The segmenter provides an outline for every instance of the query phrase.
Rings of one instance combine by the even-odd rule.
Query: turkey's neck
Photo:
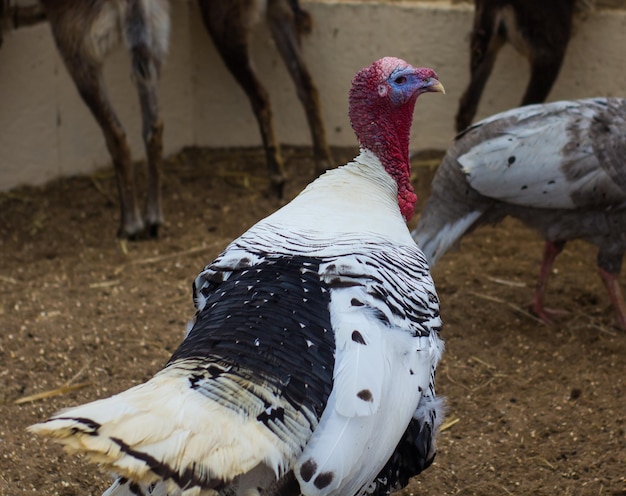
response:
[[[396,109],[387,116],[383,116],[369,123],[364,130],[360,139],[362,147],[371,151],[376,155],[387,172],[397,182],[398,192],[398,202],[402,215],[408,222],[413,216],[417,197],[410,181],[409,142],[413,111],[414,105],[406,105]]]

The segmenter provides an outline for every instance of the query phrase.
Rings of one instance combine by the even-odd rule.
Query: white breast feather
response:
[[[408,423],[415,413],[424,391],[429,389],[433,371],[441,353],[442,344],[435,332],[423,337],[416,336],[403,326],[409,324],[391,312],[385,303],[368,292],[369,284],[378,285],[387,278],[390,267],[374,267],[353,255],[348,255],[319,268],[323,275],[331,281],[338,275],[343,283],[331,289],[330,315],[336,341],[336,357],[333,389],[319,423],[298,461],[294,470],[303,494],[310,496],[336,496],[360,494],[363,487],[371,482],[372,474],[377,474],[392,454]],[[408,298],[415,299],[414,304],[428,306],[428,294],[435,291],[430,278],[426,277]],[[392,278],[415,276],[413,272],[402,273],[403,263],[394,259],[394,267],[401,272]],[[389,286],[390,298],[397,302],[398,294]]]
[[[336,410],[341,392],[338,387],[334,387],[319,424],[294,469],[304,495],[311,496],[335,496],[361,494],[360,490],[370,482],[369,478],[380,471],[393,452],[408,423],[415,412],[421,397],[419,390],[426,390],[429,386],[432,370],[439,354],[429,337],[412,337],[404,331],[396,331],[386,328],[383,348],[378,352],[385,357],[382,381],[382,395],[378,411],[366,416],[343,416]],[[301,469],[312,459],[316,468],[314,476],[308,481],[301,480]],[[332,483],[320,490],[316,484],[316,476],[333,473]]]
[[[380,352],[384,347],[383,330],[371,312],[364,311],[362,307],[355,307],[350,304],[351,299],[356,297],[363,301],[366,296],[361,288],[357,291],[351,288],[334,292],[330,307],[331,319],[335,333],[336,349],[336,358],[334,376],[334,387],[337,391],[337,401],[335,408],[338,414],[348,417],[371,415],[377,411],[381,400],[384,375],[384,355]],[[365,392],[369,393],[364,400],[360,398]]]

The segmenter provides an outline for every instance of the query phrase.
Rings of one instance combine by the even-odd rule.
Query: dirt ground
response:
[[[144,381],[161,367],[183,337],[186,321],[192,317],[191,283],[197,274],[231,239],[280,205],[269,196],[261,150],[219,150],[189,149],[166,161],[164,196],[167,219],[159,240],[122,244],[114,238],[118,217],[115,185],[111,169],[88,177],[65,178],[41,188],[24,188],[0,195],[0,495],[99,495],[111,478],[79,457],[65,455],[58,446],[25,433],[25,427],[64,407],[107,396]],[[543,247],[536,235],[511,220],[498,227],[481,229],[465,239],[460,251],[447,254],[433,271],[441,301],[447,350],[438,372],[438,392],[447,398],[448,424],[439,437],[439,453],[433,466],[414,480],[403,494],[474,495],[626,495],[626,333],[614,329],[607,296],[595,269],[595,250],[584,243],[571,243],[557,262],[547,296],[550,305],[568,310],[570,314],[552,328],[541,324],[523,311],[531,295]],[[286,148],[285,152],[290,181],[286,197],[293,197],[313,176],[307,149]],[[415,162],[415,183],[423,203],[436,160]],[[355,150],[335,150],[337,163],[345,163]],[[60,390],[64,393],[17,404],[32,395]]]

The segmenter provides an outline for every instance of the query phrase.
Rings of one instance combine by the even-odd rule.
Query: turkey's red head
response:
[[[375,153],[387,171],[398,183],[398,202],[403,216],[408,220],[412,217],[417,198],[410,182],[409,141],[415,103],[418,96],[426,92],[445,92],[434,70],[427,68],[415,68],[403,60],[392,57],[384,57],[358,72],[353,80],[349,96],[349,115],[352,126],[362,147]]]

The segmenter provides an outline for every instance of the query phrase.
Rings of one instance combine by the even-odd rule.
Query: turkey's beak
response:
[[[443,94],[445,94],[445,89],[443,85],[437,80],[433,78],[432,80],[431,78],[431,84],[424,89],[428,92],[439,92]]]

